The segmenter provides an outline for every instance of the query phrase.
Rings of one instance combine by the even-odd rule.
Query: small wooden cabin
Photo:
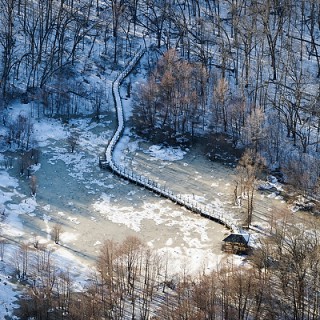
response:
[[[245,234],[233,233],[229,235],[223,240],[222,250],[228,253],[239,254],[247,254],[249,250],[249,244],[248,246],[249,240],[249,234]]]

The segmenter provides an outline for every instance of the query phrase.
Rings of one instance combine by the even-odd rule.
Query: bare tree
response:
[[[104,311],[104,313],[110,317],[113,315],[113,310],[116,310],[118,304],[117,295],[117,289],[118,289],[116,277],[116,260],[118,257],[118,244],[108,239],[104,244],[101,250],[101,252],[97,260],[97,266],[99,277],[98,283],[100,283],[101,289],[100,293]]]
[[[252,221],[254,206],[254,197],[256,186],[256,180],[259,172],[264,165],[264,160],[256,153],[252,149],[247,149],[239,161],[237,168],[237,174],[236,187],[237,197],[240,197],[246,199],[246,225],[249,229]]]
[[[37,189],[37,179],[35,175],[32,175],[30,178],[30,185],[31,193],[33,196],[36,195]]]
[[[308,319],[308,315],[319,316],[319,301],[315,299],[315,288],[319,283],[319,266],[320,262],[319,251],[319,233],[315,225],[309,225],[305,220],[304,225],[293,225],[286,219],[278,222],[271,236],[263,242],[260,250],[263,254],[265,263],[263,268],[268,268],[268,273],[272,275],[271,281],[277,285],[274,287],[272,301],[277,304],[278,311],[277,318],[281,318],[285,315],[292,319]]]
[[[0,236],[0,261],[3,261],[4,260],[5,244],[5,239]]]
[[[118,35],[121,19],[125,10],[125,4],[123,0],[112,0],[111,2],[112,16],[112,32],[114,43],[114,60],[113,58],[114,63],[117,63],[118,59],[118,54],[119,46],[118,41],[119,37]]]
[[[257,106],[251,110],[251,113],[247,114],[244,121],[244,125],[242,129],[241,140],[244,145],[252,149],[256,153],[260,152],[262,147],[262,143],[265,142],[266,134],[264,126],[265,126],[265,114],[262,107]]]
[[[14,53],[16,45],[15,44],[15,28],[14,17],[15,7],[16,1],[12,0],[8,0],[6,1],[1,1],[0,6],[2,13],[0,21],[1,28],[0,39],[0,45],[2,48],[2,59],[1,78],[2,95],[5,99],[7,97],[9,84],[12,68],[15,63],[15,58]]]
[[[53,240],[56,244],[59,244],[61,232],[62,232],[62,228],[60,224],[56,223],[53,227],[51,232],[51,236]]]
[[[36,252],[36,259],[35,264],[32,272],[30,272],[30,279],[32,279],[32,284],[29,290],[29,294],[31,299],[29,306],[30,313],[40,319],[48,319],[49,317],[50,310],[54,310],[57,306],[55,302],[55,285],[58,279],[57,268],[54,263],[51,257],[51,251],[46,249],[45,247],[40,247]]]
[[[74,131],[70,133],[67,140],[70,147],[71,153],[73,153],[74,152],[77,145],[78,145],[79,139],[79,134],[76,132]]]
[[[138,116],[140,121],[139,125],[144,125],[144,129],[148,127],[159,132],[158,128],[161,128],[162,134],[166,133],[170,137],[174,137],[177,133],[184,134],[187,132],[193,134],[197,125],[204,129],[205,125],[206,111],[205,103],[207,76],[205,69],[199,64],[192,64],[186,61],[180,59],[176,50],[170,48],[158,62],[156,68],[146,84],[142,88],[141,92],[137,95],[135,103],[135,111]]]
[[[27,277],[27,273],[29,264],[29,245],[26,243],[22,243],[20,246],[20,254],[22,261],[22,271],[21,269],[22,274],[21,275],[22,279],[24,279]]]
[[[266,37],[269,49],[271,60],[271,65],[273,72],[273,80],[277,80],[277,51],[278,41],[281,36],[286,17],[286,10],[289,9],[284,6],[277,6],[277,1],[267,0],[259,7],[258,16],[264,28],[264,34]]]
[[[222,79],[219,79],[217,84],[214,89],[214,95],[213,93],[214,100],[214,104],[216,107],[215,112],[214,110],[214,115],[216,115],[216,120],[218,124],[222,123],[224,132],[227,132],[228,120],[227,108],[226,107],[228,96],[229,86],[227,80],[224,78],[220,78]]]

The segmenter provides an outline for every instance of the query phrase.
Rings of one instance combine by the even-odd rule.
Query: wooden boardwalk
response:
[[[139,186],[141,186],[163,197],[168,199],[181,206],[201,216],[221,224],[225,226],[237,234],[242,230],[231,220],[223,214],[217,213],[206,205],[200,204],[196,201],[183,196],[180,194],[175,194],[170,190],[150,179],[117,164],[113,156],[113,152],[115,147],[122,135],[125,125],[123,109],[122,103],[119,91],[119,88],[122,82],[125,78],[133,69],[146,51],[146,49],[140,49],[127,66],[117,77],[112,84],[112,92],[115,103],[117,119],[117,128],[112,137],[108,145],[105,153],[103,157],[99,158],[99,166],[103,169],[107,169],[121,177]]]

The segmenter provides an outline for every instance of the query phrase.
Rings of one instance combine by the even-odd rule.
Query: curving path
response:
[[[184,197],[179,194],[175,194],[170,190],[148,178],[140,175],[135,174],[132,170],[122,167],[116,163],[113,157],[113,152],[115,147],[122,135],[124,128],[124,116],[122,103],[119,91],[119,87],[126,76],[130,73],[146,51],[146,49],[140,49],[133,58],[124,70],[120,73],[112,84],[112,91],[115,102],[118,126],[107,147],[104,158],[99,158],[99,164],[102,169],[111,169],[114,173],[127,180],[154,192],[188,209],[197,214],[226,226],[234,232],[241,232],[240,228],[232,221],[225,216],[214,212],[213,210],[204,205],[200,204],[195,201],[188,198]]]

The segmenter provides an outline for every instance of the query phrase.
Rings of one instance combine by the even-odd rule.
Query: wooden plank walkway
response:
[[[180,194],[175,194],[170,190],[150,179],[117,164],[113,156],[113,152],[115,147],[122,135],[125,125],[123,109],[122,103],[119,91],[119,88],[122,82],[125,78],[133,69],[146,51],[146,49],[140,49],[133,58],[124,70],[118,74],[117,78],[112,82],[112,92],[115,103],[118,126],[111,139],[108,145],[104,156],[99,158],[99,166],[103,169],[111,170],[114,174],[135,184],[143,187],[163,197],[168,199],[181,206],[201,216],[221,224],[225,226],[234,232],[239,234],[242,229],[226,216],[222,214],[214,212],[213,209],[206,205],[200,204],[196,201],[183,196]]]

